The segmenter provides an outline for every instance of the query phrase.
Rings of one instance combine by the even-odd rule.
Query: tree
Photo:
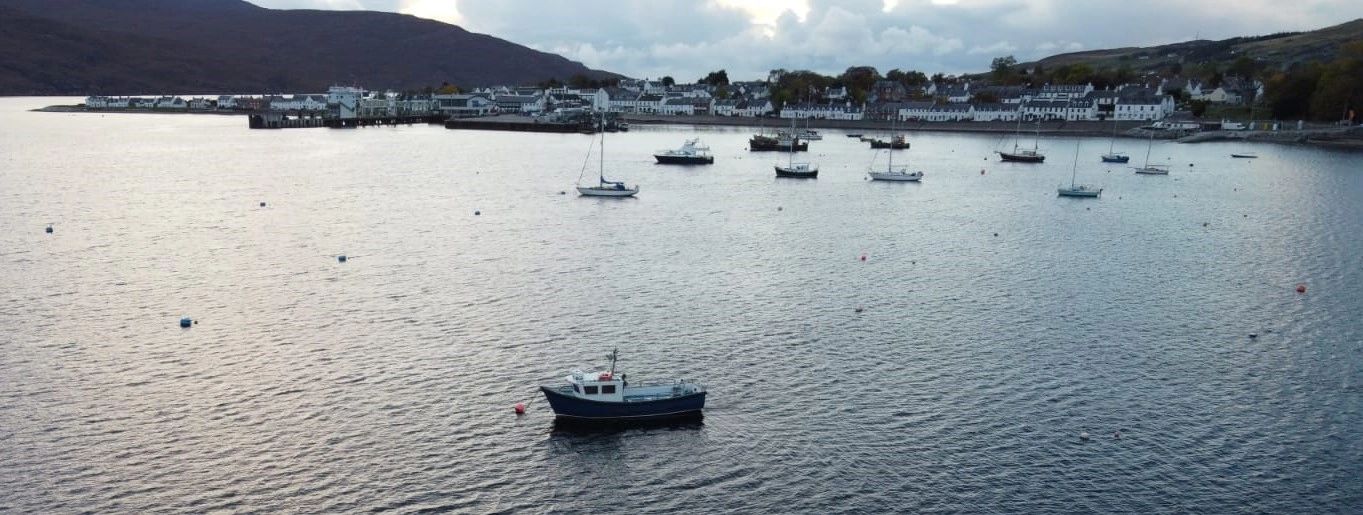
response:
[[[1235,60],[1226,70],[1226,75],[1231,76],[1235,76],[1243,78],[1252,78],[1255,74],[1257,67],[1256,63],[1248,57],[1242,55]]]
[[[1312,117],[1319,120],[1337,120],[1348,117],[1347,110],[1357,110],[1363,106],[1363,42],[1354,42],[1344,46],[1336,59],[1324,66],[1318,82],[1313,92],[1310,105]]]
[[[729,85],[730,83],[726,70],[721,69],[721,70],[710,72],[702,79],[696,82],[713,86],[720,87]]]
[[[666,87],[671,87],[675,85],[675,80],[670,76],[665,76],[661,78],[662,84]]]
[[[1017,63],[1016,57],[1009,55],[1008,56],[998,57],[994,58],[991,62],[990,69],[995,79],[1002,80],[1012,74],[1012,69]]]
[[[447,82],[443,82],[440,88],[436,89],[436,93],[443,95],[451,95],[460,93],[459,88]]]
[[[601,82],[581,74],[576,74],[569,78],[568,83],[569,86],[575,89],[582,89],[597,88],[601,87]]]
[[[1001,100],[995,93],[987,91],[976,93],[972,95],[974,101],[984,103],[997,103]]]
[[[847,88],[854,101],[858,103],[863,102],[867,95],[881,77],[876,68],[869,66],[857,66],[847,68],[842,75],[837,78],[837,81]]]
[[[906,71],[902,71],[898,69],[893,69],[886,73],[885,78],[891,80],[898,82],[908,88],[913,88],[927,83],[928,77],[921,72],[913,70]]]
[[[1189,108],[1193,117],[1202,117],[1205,113],[1210,103],[1208,100],[1193,100],[1189,102]]]

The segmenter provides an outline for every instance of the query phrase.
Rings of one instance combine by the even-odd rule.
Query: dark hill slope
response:
[[[597,78],[614,76],[557,56],[439,22],[393,13],[354,11],[270,10],[238,0],[0,0],[0,71],[0,94],[119,94],[300,91],[317,92],[334,83],[356,83],[375,88],[417,88],[449,82],[463,86],[534,83],[551,77],[563,79],[579,74]]]

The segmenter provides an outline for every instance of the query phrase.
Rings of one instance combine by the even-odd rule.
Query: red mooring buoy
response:
[[[1300,294],[1303,294],[1307,292],[1307,286],[1304,284],[1298,284],[1296,287],[1296,292]]]
[[[860,257],[860,261],[864,261],[863,262],[867,261],[867,256],[866,254],[862,254]]]
[[[517,415],[521,415],[525,414],[526,408],[525,403],[518,403],[514,405],[514,410]]]

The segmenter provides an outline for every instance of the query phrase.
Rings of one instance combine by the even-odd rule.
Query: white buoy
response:
[[[1091,438],[1090,437],[1089,433],[1085,432],[1081,432],[1079,436],[1081,440],[1088,440]]]

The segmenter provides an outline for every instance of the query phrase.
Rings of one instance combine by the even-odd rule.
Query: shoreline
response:
[[[888,132],[892,130],[908,132],[957,132],[999,134],[1011,134],[1018,130],[1017,122],[990,121],[986,122],[929,122],[921,121],[899,122],[871,120],[848,120],[800,119],[797,126],[818,129],[845,129]],[[790,126],[790,118],[759,118],[706,115],[637,115],[625,114],[622,119],[632,124],[649,125],[664,125],[728,126],[777,129]],[[1035,123],[1024,123],[1022,133],[1039,133],[1045,135],[1055,135],[1111,137],[1113,133],[1113,121],[1060,121],[1056,122],[1042,122],[1038,131]],[[1117,122],[1118,136],[1126,136],[1125,132],[1147,125],[1148,121]]]
[[[1156,136],[1188,144],[1215,141],[1303,145],[1336,150],[1363,151],[1363,126],[1294,130],[1266,131],[1205,131],[1182,137],[1174,134]],[[934,122],[916,121],[901,123],[873,120],[802,119],[798,122],[807,128],[873,131],[968,133],[1003,135],[1017,132],[1018,122]],[[789,119],[741,117],[710,115],[654,115],[622,114],[622,119],[630,124],[747,127],[758,129],[778,129],[789,123]],[[1109,121],[1051,121],[1033,125],[1033,131],[1021,131],[1051,136],[1113,137],[1113,123]],[[253,113],[241,111],[157,110],[119,108],[94,110],[77,105],[53,105],[30,110],[34,112],[65,113],[89,113],[245,116]],[[1140,139],[1149,137],[1149,131],[1140,129],[1150,121],[1126,121],[1117,123],[1117,137]],[[485,130],[475,127],[461,127],[466,129]],[[461,119],[472,122],[479,118]]]

